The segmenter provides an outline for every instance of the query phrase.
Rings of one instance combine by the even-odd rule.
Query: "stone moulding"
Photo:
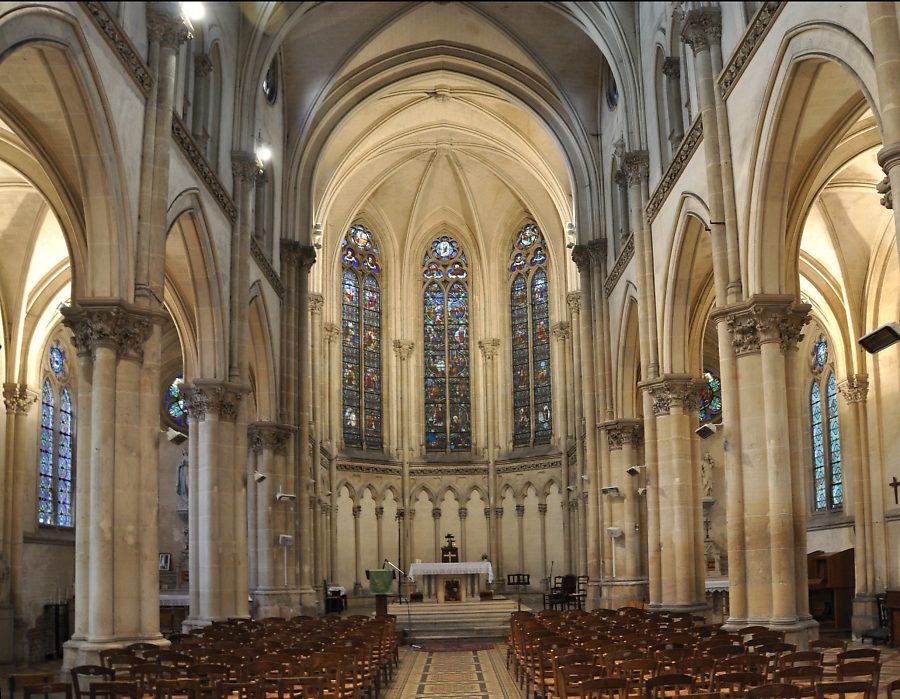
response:
[[[724,99],[728,96],[750,60],[763,40],[785,4],[784,0],[771,0],[763,3],[750,22],[738,45],[718,79],[720,94]]]
[[[237,218],[237,208],[234,202],[227,192],[179,116],[173,113],[172,134],[174,139],[183,153],[230,221],[234,222]]]
[[[607,298],[609,297],[634,255],[634,234],[632,233],[626,241],[615,263],[613,268],[604,284],[604,291]]]
[[[255,238],[251,236],[251,255],[279,297],[283,300],[285,291],[284,286],[275,270]]]
[[[382,466],[359,464],[343,462],[337,463],[337,471],[370,474],[393,475],[397,476],[401,475],[401,468],[398,466],[390,466],[386,465]]]
[[[149,67],[144,63],[137,50],[116,20],[108,11],[103,2],[80,2],[94,24],[116,53],[121,61],[145,96],[149,95],[153,82]]]
[[[652,222],[689,161],[693,155],[703,136],[703,127],[701,118],[698,114],[685,137],[682,141],[673,159],[653,193],[647,206],[645,213],[648,221]]]

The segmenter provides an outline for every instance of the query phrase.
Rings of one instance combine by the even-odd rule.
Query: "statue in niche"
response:
[[[186,499],[188,498],[188,459],[187,450],[183,450],[181,460],[177,466],[176,477],[176,491],[179,496]]]
[[[712,473],[715,463],[709,452],[706,452],[701,461],[701,467],[700,471],[702,492],[704,498],[712,498]]]

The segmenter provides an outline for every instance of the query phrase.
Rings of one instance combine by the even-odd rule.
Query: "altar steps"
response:
[[[431,603],[427,602],[407,604],[389,603],[388,614],[396,615],[398,631],[403,631],[406,644],[419,644],[437,641],[482,641],[491,642],[502,641],[508,635],[510,614],[518,609],[517,600],[502,598],[490,600],[465,602]]]

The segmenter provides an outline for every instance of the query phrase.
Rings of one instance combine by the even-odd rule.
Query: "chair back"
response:
[[[99,665],[83,665],[71,668],[70,673],[74,695],[75,699],[83,699],[89,695],[90,684],[97,679],[84,681],[79,678],[100,678],[100,681],[111,681],[115,679],[115,672],[109,668]]]
[[[759,686],[748,688],[747,695],[747,699],[800,699],[800,688],[796,686],[783,683],[770,683]]]
[[[834,682],[821,682],[816,684],[815,689],[815,693],[816,699],[829,699],[835,697],[845,698],[847,694],[863,694],[868,696],[870,688],[870,683],[865,681],[836,681]]]

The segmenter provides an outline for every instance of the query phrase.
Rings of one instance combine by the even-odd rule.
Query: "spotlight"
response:
[[[205,15],[205,8],[202,2],[182,2],[180,3],[183,14],[189,21],[195,21],[203,19]]]
[[[634,477],[639,475],[641,469],[646,468],[642,465],[635,465],[626,469],[626,473],[630,476]]]
[[[601,487],[601,493],[605,495],[618,496],[620,493],[619,488],[616,486]]]
[[[568,487],[567,485],[567,490],[572,491],[574,491],[576,486],[570,485]]]
[[[275,495],[276,501],[281,502],[287,502],[296,500],[296,494],[290,493],[285,493],[280,490]]]
[[[718,425],[711,423],[702,423],[694,432],[702,439],[706,439],[710,437],[718,431]]]
[[[618,538],[622,535],[622,530],[618,527],[608,527],[606,530],[607,536],[613,539]]]
[[[590,480],[589,479],[588,475],[584,474],[582,474],[581,477],[582,480],[586,481]]]
[[[646,496],[647,489],[646,487],[642,487],[637,490],[638,495],[642,497]]]
[[[266,480],[267,475],[262,473],[255,469],[253,476],[255,482],[260,483]]]
[[[892,345],[900,340],[900,324],[896,323],[888,323],[867,334],[857,341],[868,353],[873,354],[878,352]]]
[[[256,150],[256,154],[261,162],[265,163],[271,160],[272,156],[272,150],[268,145],[264,144],[260,144]]]
[[[287,534],[280,534],[278,538],[278,544],[284,546],[288,546],[293,545],[294,541],[294,536]]]

